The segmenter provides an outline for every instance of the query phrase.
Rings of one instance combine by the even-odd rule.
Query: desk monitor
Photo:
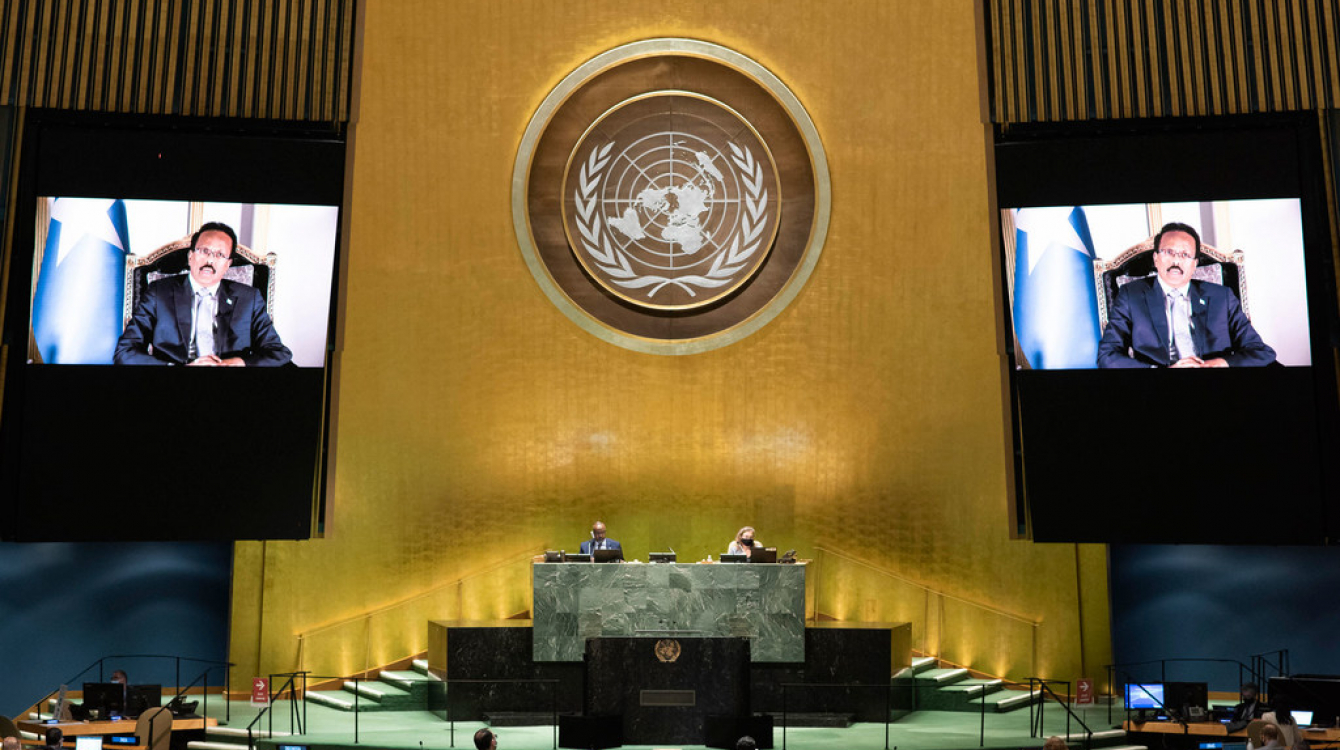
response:
[[[748,556],[741,554],[722,554],[720,557],[720,562],[725,563],[743,563],[748,561]]]
[[[1291,710],[1291,715],[1298,726],[1303,727],[1310,726],[1312,723],[1314,711],[1302,710]]]
[[[747,561],[754,563],[777,563],[777,549],[772,547],[766,548],[755,548]]]
[[[621,562],[623,559],[623,552],[621,548],[619,549],[595,549],[592,555],[593,561],[598,563],[613,562]]]
[[[75,750],[102,750],[103,744],[103,738],[99,735],[83,735],[75,737]]]
[[[151,708],[162,706],[161,685],[156,684],[128,685],[126,692],[126,715],[131,716],[137,716]]]
[[[1127,683],[1125,693],[1125,708],[1130,709],[1162,709],[1164,702],[1164,685],[1160,683]]]
[[[1164,699],[1166,708],[1185,719],[1189,717],[1193,709],[1198,709],[1201,714],[1208,708],[1208,687],[1206,682],[1168,682],[1164,684],[1165,694]]]
[[[564,556],[564,562],[575,563],[584,563],[591,562],[592,559],[590,554],[573,553],[569,553]]]
[[[83,686],[83,707],[91,711],[99,711],[99,718],[108,718],[113,715],[120,715],[125,712],[126,694],[126,686],[121,683],[92,683],[86,682]]]

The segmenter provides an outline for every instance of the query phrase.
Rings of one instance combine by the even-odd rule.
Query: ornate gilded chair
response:
[[[149,284],[155,281],[188,272],[187,258],[191,239],[189,235],[160,247],[144,256],[127,255],[124,282],[123,324],[128,324],[140,297]],[[274,319],[275,289],[277,255],[272,253],[262,256],[239,242],[235,249],[233,261],[224,278],[256,288],[266,302],[267,313]]]
[[[1121,253],[1110,261],[1094,260],[1094,275],[1099,313],[1100,330],[1105,330],[1109,313],[1120,287],[1131,281],[1149,277],[1157,273],[1153,263],[1153,235]],[[1236,292],[1245,315],[1250,319],[1244,255],[1240,249],[1225,253],[1210,245],[1202,243],[1199,262],[1192,279],[1228,286]]]

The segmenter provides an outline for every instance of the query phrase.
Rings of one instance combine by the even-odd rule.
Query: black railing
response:
[[[107,660],[146,659],[164,660],[169,659],[174,661],[174,686],[179,688],[175,697],[179,698],[184,695],[186,690],[203,680],[203,691],[205,698],[205,709],[210,686],[208,675],[210,671],[221,668],[225,671],[222,688],[225,694],[225,719],[223,723],[227,724],[231,717],[230,706],[226,698],[226,692],[230,678],[231,662],[173,655],[151,654],[120,654],[103,656],[70,678],[62,682],[61,686],[71,686],[79,683],[86,674],[96,668],[99,682],[106,682],[105,668]],[[183,662],[208,665],[202,673],[186,687],[182,689],[181,672]],[[38,704],[39,710],[61,691],[59,687],[44,696]]]
[[[1249,665],[1235,659],[1209,658],[1179,658],[1154,660],[1107,665],[1108,679],[1108,722],[1112,721],[1113,692],[1117,684],[1117,675],[1124,677],[1124,683],[1141,684],[1127,670],[1131,668],[1159,665],[1159,682],[1166,683],[1169,664],[1201,663],[1234,665],[1239,669],[1237,682],[1239,686],[1247,682],[1254,682],[1263,687],[1266,680],[1266,665],[1287,670],[1288,658],[1288,650],[1250,656],[1253,664]],[[1162,701],[1145,692],[1167,716],[1175,716],[1185,727],[1186,723],[1178,712],[1168,712]],[[1264,657],[1273,654],[1278,655],[1281,666],[1272,663]],[[1126,708],[1128,722],[1130,710]]]
[[[910,689],[915,698],[915,683],[908,685],[896,685],[890,682],[881,684],[827,683],[782,683],[780,686],[782,690],[782,750],[786,750],[789,708],[788,689],[816,689],[829,690],[833,689],[880,690],[884,692],[884,708],[883,713],[884,733],[884,750],[889,750],[890,728],[893,706],[892,694],[895,689]]]
[[[1067,743],[1071,736],[1071,720],[1076,721],[1085,733],[1083,747],[1087,750],[1091,747],[1093,731],[1069,706],[1069,696],[1073,694],[1071,688],[1073,684],[1069,681],[1053,680],[1034,677],[1029,677],[1030,698],[1036,692],[1041,695],[1041,701],[1030,700],[1030,737],[1038,738],[1043,732],[1045,708],[1048,696],[1055,700],[1066,712],[1066,737]],[[1065,685],[1067,698],[1063,701],[1050,685]]]
[[[550,689],[550,710],[552,726],[552,747],[556,750],[557,746],[558,721],[557,698],[558,679],[452,679],[444,681],[444,688],[446,692],[446,712],[450,735],[450,746],[455,748],[455,733],[456,713],[452,702],[455,691],[451,690],[451,685],[476,684],[498,685],[509,684],[533,684],[548,685]]]
[[[249,750],[254,750],[255,746],[254,728],[263,718],[267,720],[266,737],[273,737],[273,724],[274,708],[276,696],[288,695],[290,700],[290,734],[295,734],[294,727],[298,730],[296,734],[305,733],[306,708],[304,699],[300,714],[293,697],[298,694],[299,688],[295,684],[298,679],[303,679],[301,694],[305,699],[306,689],[306,672],[296,672],[279,675],[270,674],[268,686],[273,686],[275,676],[287,676],[287,680],[277,690],[267,686],[267,703],[247,726],[247,746]]]

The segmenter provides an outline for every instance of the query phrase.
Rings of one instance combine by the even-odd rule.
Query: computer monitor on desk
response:
[[[115,715],[124,715],[126,707],[126,686],[122,683],[95,683],[85,682],[83,686],[83,708],[90,712],[97,711],[96,718],[105,719]]]
[[[162,690],[161,685],[155,684],[144,684],[127,686],[126,711],[127,716],[138,716],[151,708],[161,707],[162,703]]]
[[[1165,693],[1163,683],[1127,683],[1125,691],[1125,707],[1129,710],[1163,710]]]

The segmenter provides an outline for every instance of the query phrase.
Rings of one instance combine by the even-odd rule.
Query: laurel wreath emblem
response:
[[[610,153],[615,143],[611,142],[593,150],[579,171],[579,183],[574,195],[583,248],[596,263],[597,268],[610,276],[613,283],[628,289],[647,289],[646,295],[649,299],[665,286],[676,286],[691,296],[697,296],[693,288],[717,288],[730,283],[734,277],[758,251],[767,222],[765,215],[769,199],[762,168],[749,149],[730,143],[731,160],[740,171],[746,192],[739,228],[726,251],[719,253],[706,273],[671,278],[653,274],[639,274],[633,267],[626,253],[610,241],[608,232],[604,231],[602,218],[596,210],[597,202],[596,194],[604,171],[611,161]]]

